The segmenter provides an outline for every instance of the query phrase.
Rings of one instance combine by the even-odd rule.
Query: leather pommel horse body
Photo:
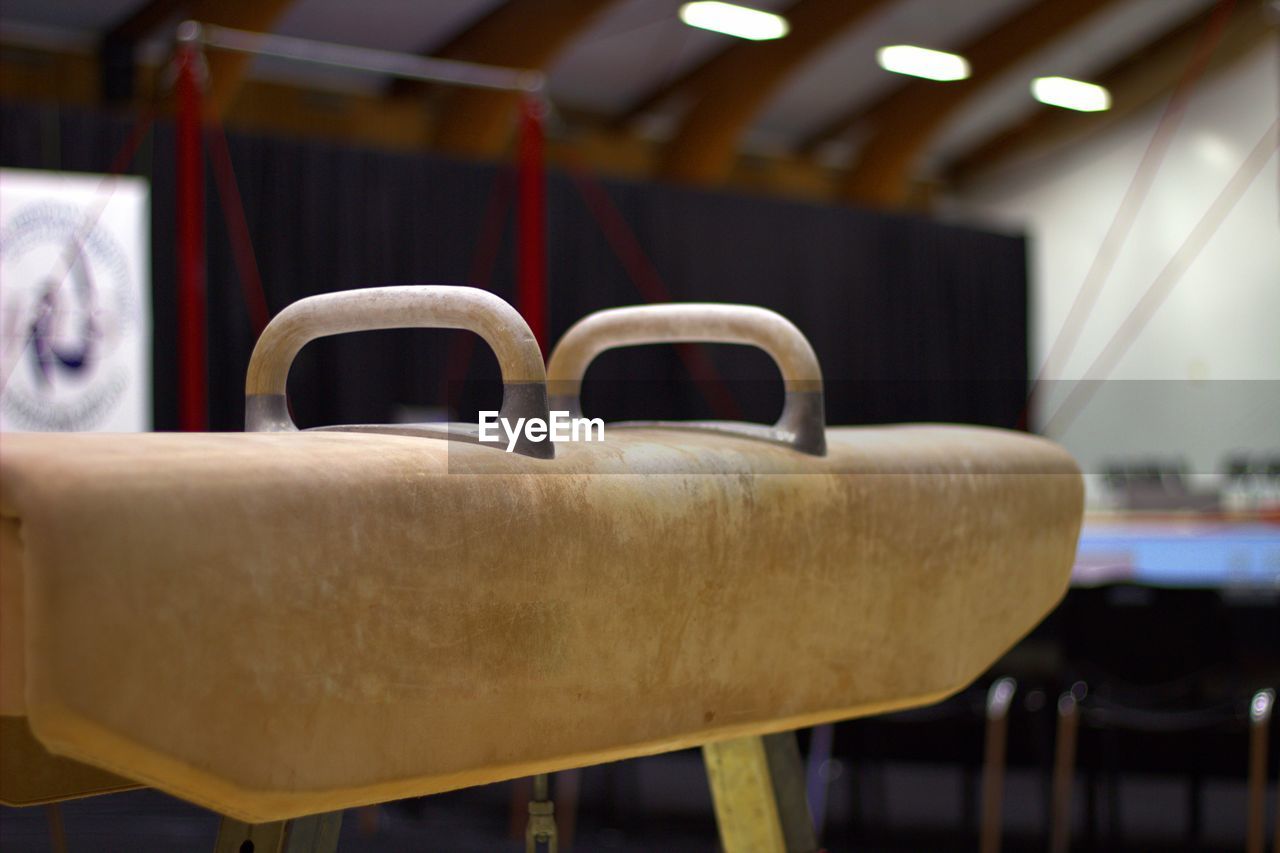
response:
[[[5,435],[0,443],[0,709],[9,738],[34,737],[29,766],[1,768],[6,803],[47,801],[141,782],[249,823],[274,821],[932,703],[968,685],[1055,606],[1066,589],[1081,520],[1083,487],[1074,461],[1055,444],[1022,433],[955,426],[825,428],[818,363],[804,337],[778,314],[744,306],[672,305],[601,312],[571,328],[544,370],[536,342],[513,308],[490,294],[466,288],[418,287],[350,291],[303,300],[280,314],[260,339],[248,374],[248,434]],[[611,346],[679,340],[749,343],[765,348],[779,364],[788,399],[779,424],[608,424],[603,442],[520,443],[515,452],[477,442],[474,425],[370,426],[296,431],[283,397],[289,362],[306,341],[322,335],[393,325],[471,328],[495,348],[504,376],[503,414],[514,417],[580,410],[576,394],[590,359]],[[42,762],[55,781],[27,791]]]

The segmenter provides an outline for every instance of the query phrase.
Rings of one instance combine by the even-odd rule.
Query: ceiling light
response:
[[[783,17],[772,13],[715,0],[702,0],[683,4],[679,10],[679,17],[686,25],[751,40],[769,40],[784,37],[789,31],[789,25]]]
[[[880,48],[877,52],[877,60],[880,66],[889,71],[939,81],[953,81],[966,79],[970,72],[968,61],[963,57],[955,54],[909,45],[894,45]]]
[[[1036,78],[1031,85],[1031,92],[1038,101],[1046,104],[1079,111],[1092,112],[1104,111],[1110,109],[1111,99],[1109,91],[1101,86],[1068,78],[1055,76]]]

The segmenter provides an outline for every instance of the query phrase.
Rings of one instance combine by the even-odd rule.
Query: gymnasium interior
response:
[[[1280,851],[1280,181],[1280,1],[1247,0],[0,0],[0,848],[7,853],[477,851],[807,853],[849,851]]]

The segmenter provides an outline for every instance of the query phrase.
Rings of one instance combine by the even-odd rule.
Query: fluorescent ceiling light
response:
[[[1109,91],[1101,86],[1068,78],[1055,76],[1036,78],[1031,85],[1031,92],[1038,101],[1046,104],[1079,111],[1092,112],[1104,111],[1110,109],[1111,99]]]
[[[701,0],[683,4],[679,10],[679,18],[688,25],[750,40],[767,40],[781,38],[789,33],[789,25],[783,17],[767,12],[716,0]]]
[[[966,79],[970,72],[968,61],[963,57],[955,54],[909,45],[894,45],[880,48],[877,52],[877,60],[880,66],[889,71],[939,81],[953,81]]]

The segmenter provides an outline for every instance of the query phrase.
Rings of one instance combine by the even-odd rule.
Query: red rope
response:
[[[649,302],[671,302],[670,294],[657,270],[643,249],[631,228],[604,189],[582,166],[578,160],[570,164],[570,176],[609,244],[642,297]]]
[[[213,123],[208,132],[210,159],[240,283],[255,339],[262,333],[270,319],[270,313],[234,169],[224,128],[220,123]]]
[[[512,200],[513,181],[511,171],[504,169],[495,177],[486,205],[478,242],[472,260],[468,275],[468,284],[487,290],[491,288],[493,273],[501,247],[501,241],[506,221],[506,215]],[[447,405],[451,399],[450,388],[464,380],[475,345],[475,335],[458,333],[454,337],[447,357],[440,397]]]
[[[647,302],[658,303],[672,301],[669,292],[656,268],[644,251],[634,233],[603,187],[583,168],[580,161],[575,159],[570,165],[569,174],[608,242],[636,287]],[[714,365],[702,347],[688,344],[677,344],[676,351],[701,392],[719,418],[733,420],[742,419],[741,410],[721,380]]]
[[[155,111],[148,109],[137,122],[111,162],[107,173],[113,177],[118,176],[131,164],[141,144],[152,128],[155,120]],[[96,224],[97,220],[115,188],[116,182],[103,180],[110,185],[106,199],[100,203],[92,224]]]
[[[207,372],[204,211],[204,174],[202,148],[202,126],[201,57],[194,45],[179,46],[177,57],[177,77],[175,91],[177,106],[176,136],[177,258],[178,287],[177,291],[179,386],[179,426],[182,431],[201,431],[207,428]]]
[[[543,117],[545,106],[536,96],[523,98],[520,111],[517,168],[519,203],[517,239],[518,270],[517,291],[517,306],[545,354],[547,345],[546,216]]]

